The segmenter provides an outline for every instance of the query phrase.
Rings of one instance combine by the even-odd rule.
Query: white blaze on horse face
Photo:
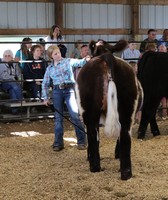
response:
[[[104,131],[107,136],[111,136],[117,138],[120,136],[121,125],[119,121],[118,105],[117,96],[117,92],[115,84],[112,80],[110,81],[109,82],[108,88],[107,101],[107,113],[106,118]]]
[[[81,105],[80,97],[79,88],[78,90],[78,85],[76,82],[75,87],[76,99],[77,101],[79,112],[82,117],[84,110]]]

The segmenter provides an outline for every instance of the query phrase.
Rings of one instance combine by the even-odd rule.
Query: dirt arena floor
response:
[[[144,141],[136,140],[137,125],[133,125],[132,152],[132,161],[133,177],[127,181],[120,180],[119,165],[119,161],[114,159],[114,154],[115,140],[105,137],[101,129],[100,153],[101,155],[101,165],[104,171],[97,173],[90,173],[89,168],[88,161],[86,161],[86,150],[82,151],[76,149],[75,144],[75,137],[73,128],[69,123],[65,122],[65,149],[60,152],[53,152],[51,147],[53,140],[53,129],[54,123],[52,119],[44,120],[34,121],[27,123],[0,123],[0,200],[87,200],[168,200],[168,120],[164,121],[159,120],[158,122],[161,132],[161,136],[153,138],[149,129]]]

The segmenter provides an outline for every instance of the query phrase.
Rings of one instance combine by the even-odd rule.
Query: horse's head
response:
[[[105,41],[103,40],[97,42],[93,40],[91,42],[90,40],[89,47],[91,51],[91,53],[93,57],[101,55],[104,53],[110,52],[112,53],[121,51],[125,49],[128,45],[128,44],[126,40],[120,40],[114,45],[115,46],[111,45]]]

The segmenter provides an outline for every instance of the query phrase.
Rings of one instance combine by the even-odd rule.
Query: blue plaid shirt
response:
[[[75,83],[75,81],[73,73],[72,67],[81,67],[86,63],[86,59],[85,58],[81,59],[66,58],[62,58],[56,66],[55,67],[53,61],[47,68],[43,79],[42,86],[42,98],[46,100],[47,98],[48,100],[48,89],[52,80],[53,85],[58,85],[64,83]]]

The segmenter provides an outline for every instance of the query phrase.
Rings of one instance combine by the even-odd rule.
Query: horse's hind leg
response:
[[[155,136],[160,134],[159,129],[157,125],[155,115],[156,115],[156,111],[159,105],[160,101],[161,98],[157,97],[159,98],[153,99],[152,97],[147,99],[144,98],[144,101],[142,109],[142,114],[139,128],[138,129],[138,139],[144,139],[148,124],[150,122],[151,127],[151,131],[153,134]]]
[[[119,140],[118,138],[116,143],[115,150],[115,159],[119,159],[120,157],[120,151]]]
[[[94,126],[88,125],[87,128],[88,147],[88,155],[89,153],[88,157],[90,165],[90,171],[93,172],[100,172],[101,168],[100,166],[100,162],[99,145],[99,130],[98,128]]]
[[[119,153],[120,157],[120,164],[121,178],[122,180],[126,180],[132,177],[132,173],[131,160],[131,137],[128,131],[126,130],[121,130],[121,133],[119,142],[120,154]]]
[[[153,107],[153,114],[150,121],[151,133],[154,135],[152,136],[156,136],[160,135],[160,133],[156,120],[156,115],[157,109],[159,106],[161,100],[160,99],[162,98],[159,98],[155,101],[157,102],[153,105],[152,109]]]
[[[152,118],[150,122],[151,132],[153,135],[153,136],[157,136],[161,134],[160,133],[156,120],[156,113]]]

